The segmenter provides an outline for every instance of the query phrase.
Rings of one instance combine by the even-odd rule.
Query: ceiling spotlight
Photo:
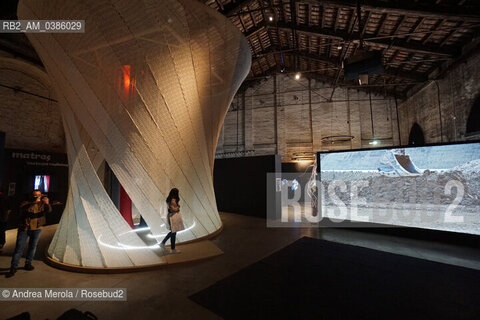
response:
[[[296,73],[295,75],[295,79],[298,80],[300,79],[301,75],[300,73]]]
[[[343,49],[343,46],[342,45],[338,45],[337,48],[339,50]]]
[[[273,21],[273,16],[269,16],[268,19],[269,21]]]

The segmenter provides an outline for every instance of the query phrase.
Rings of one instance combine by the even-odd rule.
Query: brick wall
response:
[[[429,82],[423,89],[404,101],[394,99],[351,89],[337,88],[333,97],[333,102],[328,102],[332,89],[329,84],[302,79],[297,81],[288,76],[282,75],[273,76],[243,93],[237,94],[227,115],[217,150],[217,157],[231,157],[244,155],[234,152],[247,150],[249,155],[265,155],[279,153],[282,157],[282,162],[288,162],[295,158],[296,154],[303,152],[315,152],[323,150],[355,149],[373,147],[368,143],[374,138],[380,141],[379,146],[390,146],[407,145],[411,128],[415,122],[419,124],[423,131],[426,143],[452,142],[478,138],[465,136],[467,119],[474,101],[480,97],[480,54],[476,54],[450,70],[441,80]],[[349,135],[355,137],[351,141],[332,144],[321,140],[325,137],[334,135]],[[399,119],[397,122],[397,106]]]
[[[325,150],[366,148],[373,146],[368,143],[373,139],[378,139],[382,146],[398,145],[399,141],[396,107],[394,99],[358,91],[353,89],[336,88],[332,103],[328,101],[332,92],[330,84],[304,79],[296,80],[284,75],[277,75],[266,80],[242,93],[237,94],[227,115],[217,150],[217,157],[241,156],[243,151],[249,151],[250,155],[258,155],[281,154],[283,162],[288,162],[305,152],[310,153]],[[350,141],[333,143],[322,141],[322,138],[335,135],[345,135],[355,137]]]
[[[441,79],[437,81],[432,81],[421,90],[399,105],[399,113],[401,128],[402,141],[408,141],[408,137],[412,126],[416,121],[419,124],[423,131],[426,143],[449,142],[466,140],[465,134],[467,119],[475,99],[480,96],[480,53],[478,53],[462,63],[453,68]]]
[[[0,56],[0,131],[6,132],[6,148],[12,148],[56,152],[65,152],[65,142],[62,122],[57,103],[47,99],[56,99],[49,85],[47,76],[43,70],[29,63],[9,57],[4,52]],[[13,90],[9,88],[15,88],[20,90]]]

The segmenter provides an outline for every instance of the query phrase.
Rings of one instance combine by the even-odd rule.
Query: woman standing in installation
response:
[[[180,251],[175,249],[176,232],[183,229],[183,223],[180,212],[180,206],[179,204],[180,200],[179,195],[179,191],[176,187],[170,190],[170,191],[168,196],[166,200],[168,208],[168,213],[167,217],[168,223],[168,227],[170,231],[162,241],[161,244],[162,249],[165,251],[165,244],[168,239],[172,240],[171,241],[171,248],[170,253],[180,253]]]

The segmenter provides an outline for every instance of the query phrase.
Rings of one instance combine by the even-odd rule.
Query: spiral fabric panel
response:
[[[171,188],[179,188],[182,214],[186,229],[176,235],[179,243],[204,237],[219,230],[222,224],[217,210],[212,177],[215,150],[219,134],[225,115],[234,95],[250,70],[251,55],[248,43],[238,29],[225,17],[196,0],[145,0],[141,1],[73,0],[20,0],[18,8],[19,19],[44,20],[85,20],[85,33],[26,33],[46,68],[56,92],[63,119],[69,159],[70,181],[66,208],[47,253],[54,259],[72,265],[92,267],[130,267],[161,263],[163,258],[136,233],[131,230],[111,200],[97,174],[97,170],[102,161],[106,161],[131,199],[133,204],[149,226],[152,237],[159,239],[166,233],[165,200]]]

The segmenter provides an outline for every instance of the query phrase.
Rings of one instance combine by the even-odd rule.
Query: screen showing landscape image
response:
[[[323,217],[334,218],[346,218],[351,221],[359,221],[399,226],[406,226],[441,230],[480,235],[480,143],[466,143],[461,144],[354,151],[323,153],[319,154],[320,166],[320,178],[323,189],[320,196],[320,211]]]

